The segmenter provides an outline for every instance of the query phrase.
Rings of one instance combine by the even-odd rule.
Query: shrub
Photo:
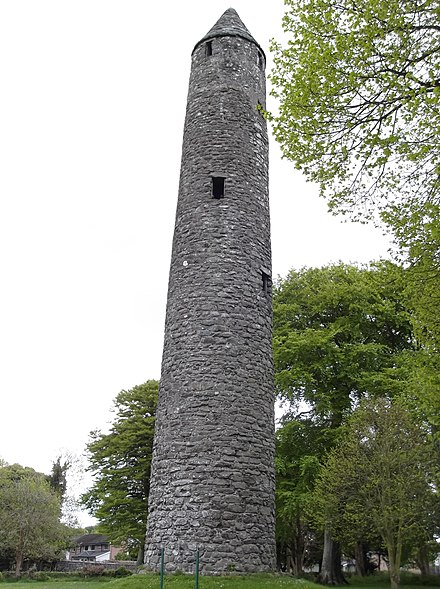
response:
[[[41,581],[46,581],[50,579],[52,577],[47,572],[43,571],[31,571],[33,572],[29,572],[29,576],[32,580]]]
[[[95,566],[90,565],[83,568],[82,568],[81,572],[84,577],[86,577],[103,576],[105,573],[105,567],[101,565]]]
[[[132,574],[132,572],[126,568],[122,566],[121,566],[116,569],[116,570],[110,572],[114,573],[111,575],[117,578],[133,575]]]
[[[440,576],[436,575],[424,575],[409,573],[401,573],[401,585],[409,585],[434,586],[440,586]]]

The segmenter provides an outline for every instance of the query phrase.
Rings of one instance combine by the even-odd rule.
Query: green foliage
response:
[[[401,391],[403,381],[408,377],[405,366],[401,359],[404,352],[409,353],[413,348],[413,338],[409,314],[403,303],[403,299],[399,268],[389,263],[381,263],[368,269],[343,264],[291,271],[285,280],[279,280],[274,293],[274,345],[275,383],[278,396],[288,400],[295,410],[302,402],[309,404],[315,416],[333,428],[340,425],[355,403],[365,395],[391,395]],[[332,444],[333,430],[327,430],[328,446]]]
[[[16,574],[19,576],[24,559],[43,559],[52,560],[59,557],[62,549],[68,546],[68,538],[67,529],[59,522],[60,510],[60,498],[51,488],[44,475],[29,468],[24,468],[16,464],[11,466],[0,467],[0,549],[8,551],[14,554],[16,566]]]
[[[313,537],[307,512],[317,510],[312,494],[314,479],[326,453],[343,434],[343,425],[360,400],[366,397],[399,396],[405,391],[409,397],[414,398],[412,387],[414,358],[416,353],[410,315],[404,303],[401,267],[384,262],[367,268],[339,264],[290,272],[285,280],[279,280],[274,291],[274,336],[273,340],[276,389],[279,397],[287,402],[290,410],[279,436],[290,437],[290,443],[282,445],[278,438],[277,457],[277,528],[278,542],[288,543],[295,569],[305,555],[307,542]],[[329,555],[322,567],[323,581],[337,582],[341,580],[337,565],[339,550],[327,532],[324,537],[324,554]]]
[[[280,100],[280,113],[274,119],[276,136],[284,152],[310,179],[319,183],[322,192],[330,197],[332,206],[345,210],[362,205],[369,207],[382,203],[386,206],[407,195],[425,202],[438,202],[440,159],[438,140],[440,124],[440,30],[438,26],[439,10],[436,0],[419,1],[407,0],[284,0],[288,10],[282,22],[288,38],[287,46],[273,42],[275,68],[271,76],[275,96]]]
[[[421,575],[417,573],[410,573],[402,571],[401,574],[400,585],[405,587],[409,586],[413,587],[424,586],[436,587],[440,586],[440,576],[436,575]],[[360,577],[356,575],[350,576],[350,586],[355,587],[367,587],[372,586],[382,587],[389,586],[389,575],[386,571],[365,577]]]
[[[411,305],[415,331],[419,341],[437,354],[440,348],[440,219],[440,159],[439,140],[440,118],[440,35],[438,2],[433,0],[285,0],[287,10],[283,22],[288,44],[273,43],[274,69],[271,76],[274,94],[279,100],[279,115],[270,116],[274,124],[274,132],[285,156],[293,161],[309,180],[318,183],[322,195],[328,199],[331,210],[363,220],[380,217],[391,231],[397,247],[396,258],[406,264],[406,294]]]
[[[158,381],[150,380],[127,391],[123,390],[117,396],[114,403],[116,416],[108,433],[104,434],[99,431],[91,432],[87,447],[89,462],[89,470],[93,473],[94,481],[90,490],[82,496],[82,501],[92,515],[99,520],[99,531],[108,535],[114,544],[124,544],[135,553],[143,547],[146,528],[147,508],[155,415],[158,391]]]
[[[103,577],[118,578],[122,578],[127,577],[132,575],[133,573],[125,567],[121,566],[116,569],[109,569],[102,565],[90,565],[86,566],[80,570],[75,574],[79,574],[83,578]]]
[[[51,474],[47,478],[51,488],[59,495],[61,503],[62,503],[65,497],[66,492],[67,488],[67,480],[66,476],[70,465],[69,461],[67,460],[62,461],[62,457],[59,455],[53,464]]]
[[[113,570],[113,575],[115,578],[119,578],[128,576],[132,575],[132,572],[126,568],[122,566],[119,566],[114,572]]]
[[[405,265],[405,280],[406,284],[405,293],[411,306],[414,330],[419,344],[432,356],[438,358],[440,349],[440,323],[438,319],[440,312],[440,207],[434,203],[428,202],[421,205],[415,197],[400,205],[392,207],[383,213],[383,218],[392,228],[397,243],[400,249],[398,255]],[[437,361],[437,373],[440,365]]]
[[[392,585],[396,587],[399,583],[399,572],[405,548],[422,545],[433,538],[438,529],[439,500],[434,484],[434,466],[439,458],[423,423],[418,422],[400,402],[382,399],[365,399],[349,420],[342,437],[330,454],[315,488],[315,503],[321,507],[314,512],[314,518],[331,531],[332,536],[346,543],[368,538],[377,533],[387,548]]]
[[[311,555],[315,540],[315,536],[310,528],[307,513],[311,498],[311,494],[320,466],[319,456],[324,452],[322,429],[308,419],[298,419],[285,422],[276,432],[276,534],[278,558],[278,564],[287,572],[292,572],[297,576],[302,576],[304,564],[311,566],[315,563]]]
[[[9,582],[13,582],[15,587],[21,582],[25,582],[27,586],[33,581],[56,582],[58,588],[62,587],[65,583],[69,583],[69,588],[72,589],[81,580],[81,587],[84,581],[99,580],[100,583],[114,579],[124,578],[133,575],[131,571],[122,566],[115,569],[109,569],[104,566],[87,566],[76,571],[67,572],[44,570],[29,570],[22,573],[19,578],[19,582],[17,582],[17,578],[13,573],[9,572],[0,573],[0,582],[3,580]]]

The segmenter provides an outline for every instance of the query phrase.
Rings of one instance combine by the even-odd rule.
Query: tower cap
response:
[[[231,8],[227,9],[216,23],[210,30],[195,46],[193,52],[202,43],[208,40],[216,37],[231,36],[236,36],[241,37],[255,44],[261,51],[265,55],[260,45],[256,41],[243,23],[235,9]]]

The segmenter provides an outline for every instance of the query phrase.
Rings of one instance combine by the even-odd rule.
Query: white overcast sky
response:
[[[160,376],[166,294],[178,184],[180,156],[191,52],[196,42],[204,36],[230,4],[222,0],[198,0],[151,2],[144,0],[0,0],[0,456],[9,463],[17,462],[47,473],[61,448],[81,455],[91,429],[107,427],[112,401],[119,391]],[[319,266],[340,260],[366,262],[386,255],[388,244],[378,231],[366,226],[345,224],[329,215],[314,186],[305,183],[292,164],[281,160],[278,147],[271,141],[270,186],[274,275],[285,275],[291,267]],[[233,6],[269,58],[269,39],[281,36],[282,1],[235,0]]]

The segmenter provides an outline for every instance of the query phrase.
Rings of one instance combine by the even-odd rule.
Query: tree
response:
[[[365,220],[379,215],[391,230],[398,248],[398,257],[407,263],[407,294],[411,301],[418,338],[439,350],[440,338],[438,317],[440,313],[439,281],[440,273],[440,157],[439,140],[440,118],[440,32],[438,3],[433,0],[285,0],[288,10],[282,23],[289,40],[286,46],[273,42],[274,68],[271,76],[274,94],[279,100],[279,114],[272,116],[275,136],[280,143],[284,156],[292,160],[308,179],[318,183],[322,195],[328,199],[331,210]]]
[[[60,508],[60,500],[56,493],[52,491],[44,475],[18,465],[0,467],[0,548],[7,551],[13,551],[15,558],[15,573],[19,577],[24,559],[39,559],[52,560],[59,557],[61,549],[67,546],[66,528],[59,522]]]
[[[385,262],[365,268],[340,263],[321,268],[292,270],[284,280],[280,280],[274,290],[274,348],[275,382],[277,394],[295,407],[302,402],[307,403],[315,416],[332,428],[339,427],[355,402],[366,394],[387,395],[400,392],[403,379],[408,378],[401,360],[404,351],[412,352],[414,343],[410,317],[403,299],[399,267]]]
[[[399,585],[403,551],[413,546],[424,546],[432,540],[438,515],[438,497],[434,486],[433,469],[435,458],[435,451],[424,424],[419,423],[401,403],[380,398],[364,400],[350,419],[342,437],[330,453],[327,463],[320,473],[315,491],[315,501],[322,506],[317,513],[322,523],[338,539],[349,543],[377,534],[381,536],[388,553],[390,577],[392,589],[397,589]]]
[[[295,419],[286,421],[276,432],[276,530],[278,568],[299,577],[303,576],[303,567],[306,561],[311,566],[316,563],[310,560],[310,555],[316,542],[314,534],[310,527],[306,509],[310,503],[315,480],[320,467],[319,455],[324,451],[322,440],[322,431],[309,419]]]
[[[67,473],[70,466],[69,460],[65,459],[63,460],[62,456],[58,456],[52,465],[51,473],[47,478],[51,488],[57,493],[60,499],[61,503],[63,503],[66,494],[67,488]]]
[[[275,119],[275,133],[285,154],[312,180],[320,184],[322,192],[331,195],[332,206],[350,207],[361,203],[371,206],[372,198],[384,200],[389,205],[391,196],[405,195],[423,202],[439,202],[440,153],[438,147],[440,115],[440,35],[438,3],[432,0],[286,0],[285,4],[289,7],[283,21],[284,29],[289,36],[287,47],[273,43],[275,67],[271,77],[275,94],[280,100],[280,113]]]
[[[150,380],[145,383],[119,393],[114,402],[114,409],[116,416],[107,434],[96,431],[91,432],[87,447],[89,464],[88,470],[93,473],[94,481],[89,491],[83,495],[82,501],[92,515],[99,520],[99,530],[108,535],[113,542],[127,544],[130,549],[138,553],[138,562],[143,563],[143,552],[145,541],[150,474],[155,416],[158,392],[158,381]]]
[[[366,269],[342,264],[290,272],[286,279],[279,282],[274,290],[274,357],[276,390],[279,397],[288,401],[294,413],[305,402],[310,418],[321,431],[321,442],[327,450],[333,446],[340,428],[358,401],[366,396],[388,396],[400,393],[408,378],[406,357],[413,354],[413,337],[409,314],[402,301],[401,270],[391,263],[381,263]],[[324,551],[321,569],[321,581],[330,584],[343,582],[340,566],[340,550],[327,532],[324,537]],[[314,455],[321,459],[322,449]]]
[[[61,497],[61,521],[70,528],[75,529],[80,528],[78,517],[81,509],[78,494],[75,490],[83,487],[84,471],[83,459],[69,451],[63,451],[56,459],[52,466],[52,471],[48,478],[52,487]]]

